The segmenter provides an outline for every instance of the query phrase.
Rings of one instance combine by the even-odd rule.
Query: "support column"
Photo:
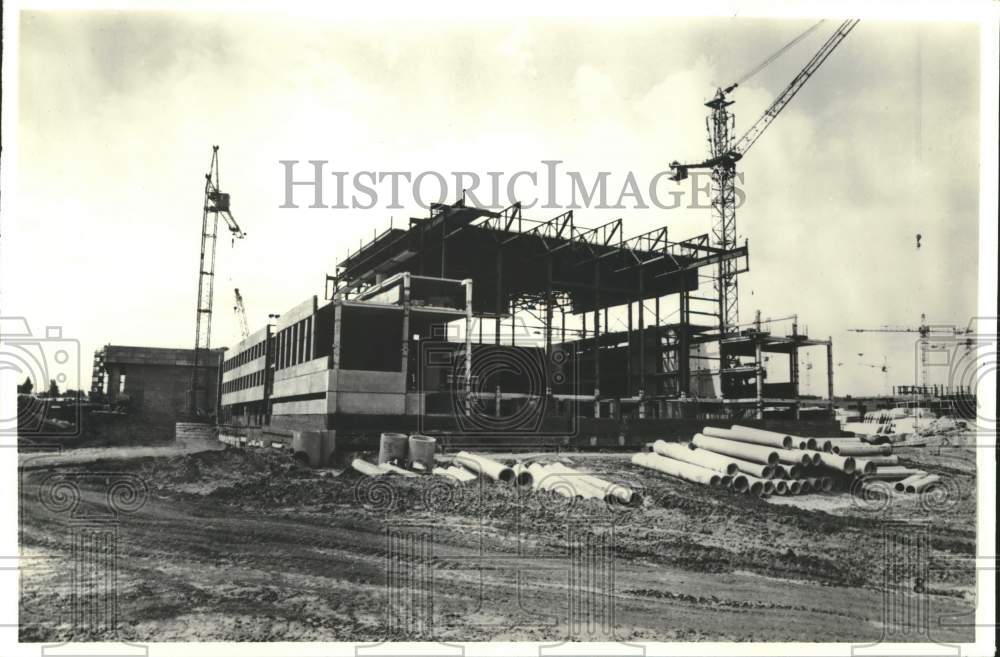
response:
[[[552,329],[553,311],[552,307],[553,299],[552,281],[553,275],[553,264],[551,255],[546,258],[546,290],[544,327],[545,349],[545,368],[546,374],[545,389],[547,398],[553,394],[550,377],[548,375],[548,369],[552,361]]]
[[[828,398],[832,406],[834,399],[834,386],[832,346],[832,337],[829,337],[826,345],[827,349],[827,365],[828,387]]]
[[[763,385],[764,371],[762,359],[762,344],[759,338],[755,338],[756,343],[755,347],[756,355],[756,399],[757,419],[763,420]]]
[[[409,364],[410,318],[410,274],[404,272],[402,282],[402,300],[403,314],[401,344],[401,370],[404,375],[404,380],[407,390],[409,390],[409,375],[408,368]],[[334,325],[339,328],[339,323]]]
[[[795,418],[800,419],[800,404],[798,400],[800,395],[799,386],[799,363],[798,346],[794,345],[789,355],[789,372],[790,380],[796,401],[795,404]],[[793,327],[793,336],[795,330]]]
[[[601,330],[600,317],[600,266],[599,262],[595,261],[594,288],[594,418],[600,418],[600,334]]]
[[[334,311],[333,342],[331,348],[331,361],[332,365],[331,369],[340,370],[341,352],[341,341],[342,319],[342,313],[343,307],[340,303],[336,303]],[[279,332],[279,336],[283,332]]]
[[[503,293],[503,254],[502,249],[498,248],[496,255],[496,288],[495,311],[496,316],[495,335],[495,344],[500,345],[501,325],[501,316],[504,310],[503,303],[504,294]]]
[[[638,311],[639,333],[639,379],[638,394],[640,398],[640,411],[642,411],[642,399],[645,395],[646,389],[645,345],[644,289],[644,271],[640,266],[639,273],[639,302]]]
[[[627,398],[632,396],[632,386],[633,370],[632,363],[633,323],[633,319],[632,302],[627,303],[627,352],[626,375],[626,385],[625,390]]]
[[[681,291],[680,296],[679,317],[680,327],[678,333],[677,359],[678,367],[678,391],[681,396],[691,396],[690,376],[690,297],[688,291]]]
[[[471,380],[472,374],[472,338],[471,334],[473,309],[472,301],[473,289],[473,279],[466,279],[462,281],[465,288],[466,305],[465,326],[465,386],[466,408],[470,410],[472,402],[472,384]]]

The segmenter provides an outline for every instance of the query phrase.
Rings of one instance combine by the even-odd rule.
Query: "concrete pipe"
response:
[[[603,492],[606,500],[610,502],[616,502],[631,506],[638,506],[642,501],[641,496],[629,487],[602,479],[590,474],[573,469],[560,463],[556,463],[551,466],[557,472],[561,472],[574,480],[579,479]]]
[[[532,476],[532,489],[542,491],[550,491],[568,498],[583,498],[570,485],[563,481],[562,477],[554,473],[549,472],[546,466],[535,463],[527,467]]]
[[[512,468],[515,476],[514,482],[519,486],[532,486],[533,480],[533,476],[526,466],[520,463],[516,463]]]
[[[775,466],[761,464],[748,461],[734,457],[726,457],[736,464],[739,472],[755,476],[764,479],[772,479],[775,475],[774,470]]]
[[[806,438],[793,436],[793,442],[797,444],[792,446],[802,450],[815,450],[820,448],[816,438]]]
[[[789,492],[788,483],[784,480],[777,480],[775,483],[775,487],[774,492],[779,495],[787,495]]]
[[[738,469],[732,458],[703,449],[693,448],[677,443],[668,443],[662,440],[658,440],[653,443],[653,451],[659,455],[697,465],[733,476]]]
[[[405,434],[389,432],[381,433],[378,460],[379,464],[388,462],[397,461],[403,464],[406,460],[409,440]]]
[[[825,454],[823,457],[823,464],[849,475],[853,474],[856,470],[856,463],[854,457],[845,457],[834,454]]]
[[[408,440],[408,448],[407,463],[412,467],[419,467],[428,472],[432,470],[435,464],[434,456],[436,449],[436,439],[432,437],[416,434],[411,434]]]
[[[812,466],[818,466],[822,465],[822,453],[819,451],[812,451],[811,454]]]
[[[740,493],[745,492],[748,487],[751,476],[740,473],[733,476],[732,490]]]
[[[790,477],[788,472],[785,466],[779,464],[772,466],[774,474],[774,479],[789,479]]]
[[[789,465],[793,465],[797,464],[807,466],[812,464],[811,454],[802,450],[794,449],[785,449],[775,448],[774,450],[778,455],[780,463]]]
[[[808,494],[813,491],[813,487],[811,482],[809,478],[798,479],[801,489],[801,494]]]
[[[871,479],[888,480],[902,480],[921,472],[919,469],[899,466],[876,466],[875,472],[866,476]]]
[[[788,486],[789,494],[794,495],[799,495],[802,491],[802,486],[800,480],[793,480],[788,481]]]
[[[918,472],[904,479],[895,482],[894,489],[898,492],[906,492],[907,487],[928,476],[928,474],[924,471],[918,471]]]
[[[871,445],[860,443],[856,444],[851,444],[833,445],[833,453],[844,456],[878,456],[882,455],[886,456],[891,454],[892,449],[890,445]]]
[[[435,476],[439,476],[451,482],[456,483],[462,483],[462,480],[457,477],[454,473],[449,471],[449,469],[441,467],[435,467],[431,470],[431,474]]]
[[[870,456],[866,457],[867,460],[879,467],[886,466],[895,466],[899,464],[899,457],[896,455],[879,455],[875,456]]]
[[[739,425],[733,425],[730,430],[733,439],[756,444],[787,449],[791,449],[796,441],[792,436],[776,432],[748,427]]]
[[[695,465],[672,459],[653,453],[640,453],[633,455],[631,460],[633,464],[648,468],[695,483],[714,486],[718,486],[721,478],[717,472]],[[734,479],[734,488],[737,483]]]
[[[464,483],[478,479],[476,475],[461,467],[453,465],[446,469],[449,474]]]
[[[701,434],[706,436],[726,439],[735,440],[735,435],[730,429],[706,426],[702,429]]]
[[[403,469],[390,463],[380,463],[377,467],[384,472],[387,473],[397,474],[408,478],[417,477],[417,473]]]
[[[834,479],[829,476],[821,477],[822,483],[822,490],[825,492],[830,492],[834,489],[835,485]]]
[[[608,492],[607,487],[597,485],[582,473],[560,463],[554,463],[546,466],[546,474],[557,477],[558,486],[572,490],[575,495],[583,499],[594,499],[611,501],[612,497]]]
[[[774,482],[750,476],[746,476],[748,487],[747,493],[758,495],[772,494],[774,490]]]
[[[733,489],[733,476],[729,475],[721,475],[720,488]]]
[[[378,467],[359,458],[357,458],[351,461],[351,467],[355,470],[367,476],[374,477],[378,477],[382,476],[386,473]]]
[[[937,475],[929,475],[913,483],[914,492],[918,494],[927,490],[932,486],[939,484],[941,478]]]
[[[876,470],[876,466],[866,459],[860,458],[855,458],[855,471],[867,475],[874,474]],[[846,458],[854,458],[849,456]]]
[[[808,477],[806,480],[808,481],[809,487],[812,492],[823,492],[823,477]]]
[[[696,434],[691,442],[696,446],[717,453],[735,457],[760,464],[773,465],[777,463],[779,458],[778,454],[774,449],[764,446],[711,437],[700,434]]]
[[[484,475],[494,481],[500,481],[504,483],[513,483],[515,479],[515,473],[511,468],[491,459],[462,451],[455,455],[454,462],[477,474]]]

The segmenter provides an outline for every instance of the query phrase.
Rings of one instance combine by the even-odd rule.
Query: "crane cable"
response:
[[[730,89],[742,84],[765,68],[788,50],[817,29],[825,21],[821,18],[819,21],[807,29],[775,52],[770,56],[735,81],[729,88]]]

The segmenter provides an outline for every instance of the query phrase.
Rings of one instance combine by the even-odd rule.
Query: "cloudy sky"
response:
[[[646,182],[673,160],[695,160],[705,155],[704,101],[816,22],[812,20],[697,19],[537,20],[354,22],[255,15],[30,12],[21,14],[15,215],[4,217],[3,272],[4,315],[25,315],[36,331],[53,323],[81,342],[83,378],[89,380],[91,352],[104,343],[189,347],[193,342],[203,180],[214,144],[221,145],[222,187],[232,195],[233,212],[249,236],[234,246],[220,238],[213,345],[230,344],[239,332],[231,309],[233,286],[242,289],[252,327],[323,289],[324,274],[363,237],[423,212],[406,193],[402,208],[387,208],[389,198],[370,209],[311,209],[305,195],[296,197],[300,209],[285,209],[281,160],[327,160],[332,171],[540,171],[542,160],[558,160],[587,179],[608,170],[613,203],[628,171]],[[979,155],[979,38],[977,25],[861,22],[741,162],[746,200],[738,215],[738,231],[750,243],[750,272],[740,279],[742,319],[796,314],[812,336],[834,338],[838,393],[878,393],[886,379],[863,363],[889,362],[892,383],[913,382],[914,344],[907,336],[861,336],[846,329],[892,323],[966,323],[976,310]],[[733,94],[738,133],[756,119],[839,23],[831,19]],[[622,216],[627,236],[666,224],[675,240],[709,231],[708,209],[577,209],[577,223],[593,226]],[[820,350],[815,352],[810,392],[825,392]],[[526,215],[546,220],[560,211],[536,209]]]

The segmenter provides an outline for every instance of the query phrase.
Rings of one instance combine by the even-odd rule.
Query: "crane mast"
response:
[[[690,169],[708,169],[711,175],[712,209],[713,214],[712,233],[714,244],[721,249],[735,248],[737,244],[735,190],[736,164],[759,138],[766,129],[834,50],[858,23],[857,18],[844,21],[764,113],[741,138],[735,140],[735,118],[728,108],[734,103],[727,97],[739,84],[734,84],[718,90],[714,98],[704,104],[712,110],[706,122],[710,158],[702,162],[693,164],[670,163],[674,172],[671,178],[678,181],[685,179]],[[738,275],[746,269],[736,260],[724,260],[719,263],[714,285],[718,300],[718,319],[720,336],[737,330],[739,324],[738,303]]]
[[[209,354],[211,347],[211,328],[214,293],[216,247],[220,216],[234,240],[244,238],[245,234],[230,212],[230,195],[220,190],[218,146],[214,145],[209,172],[205,176],[203,211],[201,233],[196,320],[196,337],[189,404],[189,413],[193,416],[204,416],[209,405],[208,394],[211,385],[212,368],[209,362]]]

